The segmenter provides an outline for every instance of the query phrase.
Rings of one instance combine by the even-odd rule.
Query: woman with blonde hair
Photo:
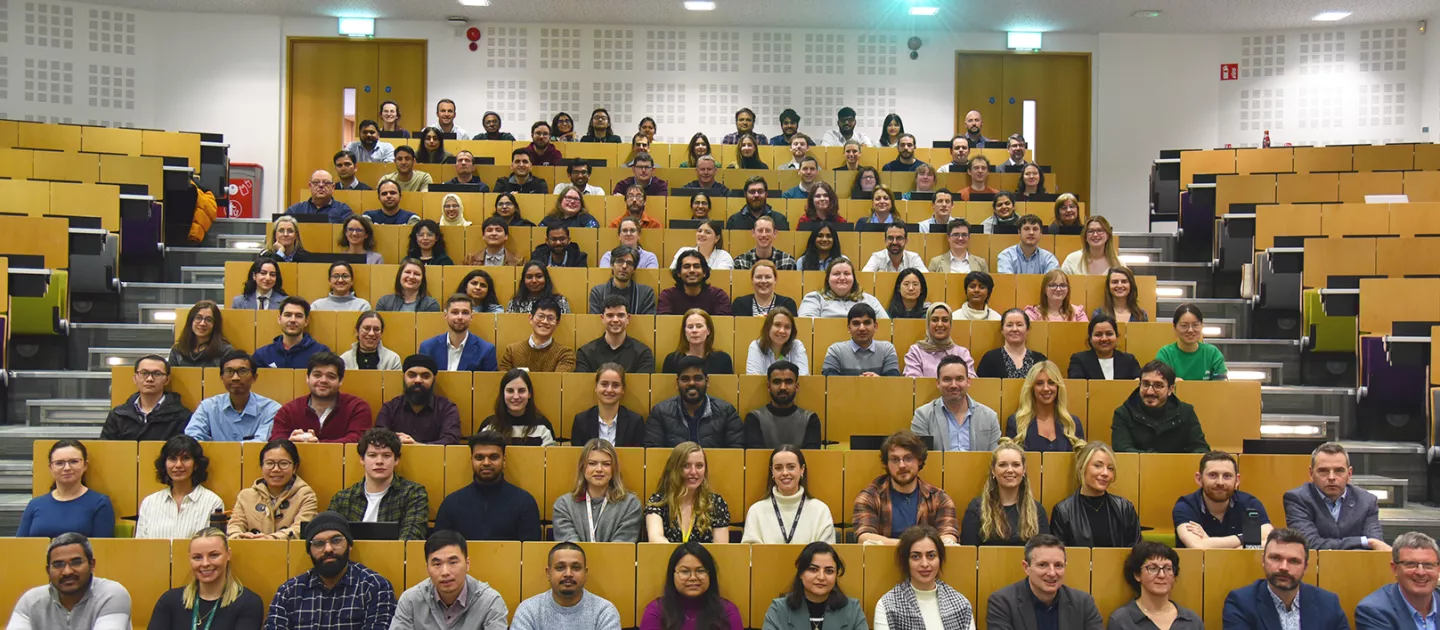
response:
[[[274,220],[274,225],[270,236],[258,258],[268,258],[281,262],[308,262],[310,257],[308,252],[304,249],[297,221],[289,215],[282,215]]]
[[[702,358],[705,363],[705,371],[706,375],[725,374],[734,374],[733,360],[728,353],[715,349],[716,330],[714,321],[708,312],[698,308],[692,308],[685,313],[681,321],[681,332],[675,351],[666,356],[662,363],[661,374],[675,374],[679,372],[678,366],[680,359],[687,355]]]
[[[1040,502],[1034,498],[1026,469],[1025,449],[1009,438],[1002,438],[992,453],[990,474],[981,493],[969,503],[962,517],[960,545],[991,545],[1022,546],[1036,534],[1049,534],[1048,519]]]
[[[1071,285],[1068,275],[1060,269],[1052,269],[1043,276],[1038,304],[1024,307],[1026,314],[1034,321],[1064,321],[1085,322],[1089,320],[1082,305],[1071,303]]]
[[[438,224],[440,227],[467,227],[473,224],[471,221],[465,219],[463,214],[464,210],[463,204],[460,198],[457,194],[451,193],[445,195],[442,201],[442,216]]]
[[[575,484],[572,492],[559,497],[554,502],[552,519],[554,538],[557,542],[616,542],[635,543],[639,541],[641,518],[641,506],[638,497],[624,487],[618,453],[608,440],[595,438],[586,442],[578,458]]]
[[[1131,547],[1141,541],[1141,528],[1135,505],[1126,498],[1107,492],[1117,475],[1114,450],[1105,442],[1093,441],[1085,444],[1075,456],[1074,473],[1079,485],[1075,493],[1057,503],[1052,511],[1051,524],[1052,533],[1063,541],[1067,547]]]
[[[665,466],[656,492],[649,497],[645,509],[645,522],[649,542],[668,541],[674,543],[690,542],[724,544],[729,542],[730,511],[723,497],[712,491],[708,481],[706,456],[701,446],[694,442],[683,442],[672,449]]]
[[[1082,234],[1083,240],[1082,248],[1066,256],[1060,268],[1068,274],[1075,275],[1102,275],[1109,269],[1123,266],[1118,256],[1118,239],[1115,238],[1112,226],[1103,216],[1095,215],[1086,220]],[[1057,200],[1057,208],[1068,198],[1073,203],[1074,197],[1068,193]]]
[[[230,567],[232,556],[225,533],[216,527],[201,529],[190,538],[189,549],[190,579],[185,586],[171,589],[163,594],[154,606],[149,628],[156,630],[193,630],[200,628],[211,630],[239,630],[260,628],[265,620],[265,608],[262,600],[256,593],[243,586]]]
[[[1022,386],[1018,409],[1006,421],[1006,437],[1011,438],[1031,452],[1071,452],[1085,445],[1083,428],[1078,418],[1069,413],[1066,387],[1058,367],[1054,362],[1044,360],[1031,367]]]

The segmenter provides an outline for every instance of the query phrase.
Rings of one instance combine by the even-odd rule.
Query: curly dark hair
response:
[[[167,468],[168,459],[183,454],[188,454],[195,464],[191,477],[192,484],[199,485],[206,481],[208,477],[208,467],[210,460],[204,453],[201,445],[195,438],[182,434],[168,439],[162,447],[154,462],[157,481],[169,487],[172,483]]]

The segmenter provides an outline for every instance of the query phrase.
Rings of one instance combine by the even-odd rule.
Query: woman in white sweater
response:
[[[818,541],[835,543],[835,534],[833,518],[827,504],[808,495],[805,459],[798,446],[785,444],[773,450],[770,459],[770,478],[767,497],[750,506],[746,515],[742,543],[780,544],[807,544]]]

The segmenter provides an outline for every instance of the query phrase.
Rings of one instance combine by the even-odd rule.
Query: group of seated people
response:
[[[424,487],[393,474],[403,443],[395,432],[377,426],[359,439],[366,479],[338,493],[327,512],[317,512],[314,492],[299,478],[299,456],[291,440],[273,440],[261,453],[263,477],[238,497],[226,531],[210,526],[211,509],[224,510],[202,487],[207,461],[197,441],[183,435],[167,443],[155,467],[170,488],[144,500],[164,504],[154,515],[141,508],[140,529],[158,537],[190,539],[191,580],[156,601],[151,628],[194,628],[196,618],[235,628],[504,628],[508,607],[495,590],[471,575],[466,540],[541,540],[541,525],[535,499],[504,479],[506,437],[489,429],[470,437],[474,483],[444,498],[432,531],[427,525],[428,503]],[[1024,545],[1025,579],[986,595],[989,628],[1105,628],[1091,596],[1063,585],[1066,547],[1131,547],[1123,573],[1137,597],[1111,614],[1108,628],[1202,627],[1199,615],[1170,601],[1181,559],[1168,545],[1143,540],[1132,502],[1107,491],[1116,474],[1113,450],[1102,442],[1085,442],[1075,457],[1079,487],[1047,516],[1031,493],[1023,446],[1005,439],[994,447],[984,490],[969,503],[961,519],[945,491],[920,479],[930,450],[918,435],[904,430],[889,437],[879,453],[886,471],[856,497],[852,522],[858,543],[893,545],[903,581],[879,600],[871,618],[877,628],[961,629],[974,623],[972,604],[942,579],[948,545]],[[1436,617],[1434,582],[1440,560],[1434,540],[1416,531],[1400,535],[1392,547],[1382,539],[1375,496],[1349,483],[1352,468],[1342,445],[1327,442],[1311,454],[1311,480],[1284,494],[1287,528],[1272,528],[1263,504],[1242,490],[1236,456],[1215,450],[1201,456],[1194,493],[1177,498],[1173,513],[1176,546],[1205,549],[1261,547],[1265,578],[1231,591],[1224,606],[1225,627],[1262,628],[1266,617],[1304,618],[1304,627],[1349,627],[1336,595],[1303,583],[1310,549],[1371,549],[1391,552],[1396,581],[1364,599],[1355,613],[1356,628],[1387,629]],[[705,448],[688,440],[672,449],[656,492],[642,504],[622,479],[617,451],[608,438],[590,438],[578,459],[574,489],[554,501],[553,546],[546,562],[551,589],[520,603],[510,628],[620,628],[615,606],[585,590],[586,556],[576,542],[681,542],[669,558],[663,595],[647,605],[638,627],[657,630],[688,627],[685,617],[709,617],[716,627],[740,628],[739,610],[720,596],[717,564],[705,545],[730,543],[730,509],[708,482]],[[45,558],[50,584],[27,591],[17,603],[8,628],[129,628],[130,597],[123,585],[92,575],[96,560],[88,537],[109,535],[114,516],[108,509],[91,514],[86,522],[55,520],[53,512],[76,512],[65,504],[109,504],[83,484],[87,461],[83,443],[65,439],[49,451],[56,488],[26,511],[50,512],[54,532],[20,531],[20,535],[54,536]],[[829,508],[809,493],[804,453],[792,442],[772,449],[767,497],[748,508],[741,543],[801,544],[793,589],[772,602],[762,628],[782,630],[809,619],[826,627],[867,628],[864,609],[837,589],[845,564],[832,546],[839,540]],[[230,568],[229,539],[304,539],[315,567],[280,586],[266,613],[257,594],[242,587]],[[390,581],[350,558],[355,522],[398,522],[402,539],[423,540],[428,579],[406,590],[397,601]],[[780,438],[798,436],[797,424],[773,417],[761,431]]]

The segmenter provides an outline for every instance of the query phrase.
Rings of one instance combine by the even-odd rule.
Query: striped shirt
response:
[[[181,500],[178,509],[168,487],[153,493],[143,499],[139,509],[135,538],[188,539],[198,531],[209,526],[210,517],[215,511],[224,509],[224,503],[220,497],[202,485],[198,485]]]
[[[334,589],[327,589],[315,570],[308,571],[285,582],[278,590],[271,604],[264,630],[383,630],[388,628],[396,609],[396,598],[392,584],[382,576],[359,563],[352,561]]]

